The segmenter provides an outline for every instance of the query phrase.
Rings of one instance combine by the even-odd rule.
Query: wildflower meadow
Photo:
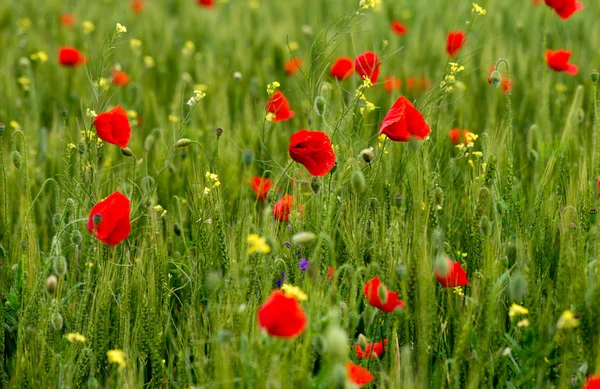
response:
[[[600,182],[599,85],[600,49],[600,3],[596,0],[209,0],[1,0],[0,5],[0,353],[0,388],[199,388],[600,389]]]

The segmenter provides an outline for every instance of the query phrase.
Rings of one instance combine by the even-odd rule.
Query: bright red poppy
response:
[[[354,68],[354,62],[351,58],[347,57],[340,57],[335,61],[330,70],[330,75],[335,78],[339,80],[343,80],[349,78],[353,74]]]
[[[114,246],[118,244],[129,236],[131,230],[130,217],[130,201],[126,196],[117,191],[112,194],[92,207],[87,225],[88,230],[101,241],[107,245]]]
[[[568,63],[571,56],[571,52],[564,50],[547,50],[545,56],[546,61],[549,67],[555,71],[560,72],[565,72],[570,75],[576,75],[578,72],[578,66],[573,64]]]
[[[128,142],[131,134],[131,129],[128,117],[126,111],[119,106],[117,106],[110,111],[99,114],[94,121],[93,124],[96,128],[99,138],[106,142],[117,145],[123,148],[127,147]]]
[[[197,4],[206,8],[213,8],[215,5],[215,1],[213,0],[196,0],[196,2]]]
[[[600,389],[600,375],[596,375],[596,376],[591,377],[587,380],[582,389]]]
[[[334,275],[336,271],[336,269],[332,267],[328,267],[327,277],[330,278],[332,278]]]
[[[435,270],[435,274],[436,278],[441,285],[445,287],[456,287],[468,285],[467,275],[466,271],[462,267],[460,261],[454,262],[448,258],[445,258],[445,269],[441,269],[438,265]]]
[[[449,135],[451,140],[454,144],[458,144],[461,143],[466,144],[467,142],[467,134],[472,133],[470,130],[462,130],[458,128],[456,128],[449,131]]]
[[[384,134],[393,141],[406,142],[413,138],[420,140],[425,139],[431,131],[429,126],[424,119],[422,114],[414,107],[406,97],[401,96],[394,104],[382,122],[379,134]]]
[[[397,20],[393,20],[395,21],[392,21],[391,26],[392,32],[396,34],[396,35],[403,36],[408,32],[408,29],[406,25],[405,25],[401,22]]]
[[[401,88],[401,80],[392,76],[386,76],[384,79],[384,87],[387,92],[390,93]]]
[[[379,58],[375,53],[368,51],[357,56],[355,60],[355,69],[361,78],[362,79],[368,78],[372,83],[376,83],[378,79],[380,70],[380,63]]]
[[[286,72],[288,76],[292,76],[299,71],[299,70],[302,65],[302,60],[299,58],[294,58],[286,61],[284,65],[285,72]]]
[[[275,203],[273,207],[273,214],[275,219],[281,222],[285,222],[289,221],[289,218],[294,201],[294,197],[286,193],[282,198]]]
[[[272,180],[268,178],[255,176],[250,179],[251,188],[255,192],[255,196],[256,200],[261,201],[265,200],[273,184]]]
[[[132,11],[137,14],[139,14],[143,11],[145,7],[145,3],[144,0],[132,0],[131,5]]]
[[[367,282],[364,287],[363,292],[367,298],[371,306],[378,308],[386,312],[392,312],[397,309],[404,309],[404,302],[398,299],[398,293],[389,291],[383,283],[376,276]],[[382,297],[385,297],[385,301],[382,301]]]
[[[346,370],[349,381],[358,386],[361,387],[373,381],[375,377],[366,369],[349,361],[346,364]]]
[[[257,313],[257,316],[260,327],[264,329],[270,336],[285,338],[293,338],[299,335],[305,330],[307,322],[307,318],[299,302],[293,297],[289,297],[279,290],[275,290],[271,294],[269,298],[262,304]]]
[[[117,86],[124,87],[129,84],[130,80],[130,79],[129,75],[125,72],[115,69],[112,71],[111,78],[111,83]]]
[[[383,339],[385,340],[374,343],[367,344],[364,351],[358,344],[354,346],[357,358],[362,359],[370,358],[374,359],[379,357],[383,354],[384,350],[387,345],[387,339]]]
[[[457,56],[465,42],[465,38],[466,34],[462,31],[452,31],[447,35],[446,50],[448,56],[453,57]]]
[[[291,158],[295,161],[305,166],[309,173],[314,176],[324,176],[334,167],[336,159],[329,137],[325,133],[318,131],[309,131],[304,129],[291,135],[288,150]]]
[[[62,25],[66,27],[72,27],[75,23],[75,19],[73,15],[69,13],[65,13],[61,15],[59,20],[61,24]]]
[[[87,62],[87,58],[77,49],[72,47],[64,46],[59,49],[58,56],[58,60],[61,65],[65,67],[76,67],[84,64]]]
[[[575,12],[583,10],[583,5],[579,1],[575,0],[545,0],[545,2],[549,7],[553,8],[560,17],[565,20],[570,18]]]
[[[290,110],[289,103],[287,99],[281,91],[276,91],[270,98],[266,104],[266,108],[268,112],[274,115],[272,119],[274,122],[280,121],[284,121],[292,118],[295,114],[294,110]]]
[[[504,94],[511,92],[513,88],[513,81],[506,76],[503,76],[502,83],[502,89]]]

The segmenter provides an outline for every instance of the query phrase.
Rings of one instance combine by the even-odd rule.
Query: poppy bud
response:
[[[144,149],[148,152],[150,152],[153,148],[155,144],[155,138],[153,134],[151,134],[147,136],[144,141]]]
[[[71,241],[74,245],[78,246],[81,244],[82,240],[82,235],[80,231],[78,230],[73,230],[70,236]]]
[[[53,314],[52,313],[51,320],[52,326],[53,326],[55,330],[59,331],[62,329],[63,325],[63,318],[61,314],[57,312]]]
[[[483,236],[489,236],[491,231],[491,225],[490,221],[487,216],[485,216],[485,215],[481,217],[479,226],[481,232]]]
[[[311,189],[314,194],[318,194],[320,190],[322,185],[320,177],[314,176],[313,176],[310,181],[310,185]]]
[[[320,91],[320,96],[326,100],[328,100],[331,98],[332,88],[330,84],[326,82],[324,82],[321,84]]]
[[[242,75],[241,72],[237,71],[233,73],[233,76],[234,80],[239,81],[243,80],[242,79]]]
[[[50,294],[54,294],[56,290],[58,281],[56,276],[55,275],[51,275],[47,278],[46,283],[46,291]]]
[[[365,335],[361,333],[362,334],[359,334],[357,341],[357,345],[361,347],[363,349],[365,349],[368,343],[368,340]]]
[[[55,213],[53,216],[53,223],[55,227],[58,227],[60,224],[62,217],[63,216],[59,213]]]
[[[54,272],[60,277],[64,276],[67,272],[67,262],[64,256],[58,256],[54,258]]]
[[[327,344],[327,352],[331,357],[333,359],[339,361],[343,361],[347,358],[348,350],[348,338],[346,332],[337,325],[329,327],[327,331],[325,336]]]
[[[71,198],[67,198],[66,202],[65,203],[65,213],[69,213],[73,211],[75,207],[75,201]]]
[[[0,123],[0,136],[3,135],[3,134],[5,130],[5,125],[2,123]]]
[[[96,226],[101,223],[102,219],[102,215],[98,214],[94,214],[93,217],[93,222],[94,226]]]
[[[575,117],[578,122],[578,123],[582,124],[584,122],[585,118],[585,112],[582,108],[578,108],[575,112]]]
[[[382,306],[383,305],[387,304],[388,295],[388,291],[384,284],[380,284],[377,291],[378,297],[381,302]]]
[[[591,225],[596,224],[597,215],[598,211],[595,209],[591,209],[589,212],[589,218]]]
[[[521,273],[517,273],[510,279],[509,286],[509,294],[511,298],[515,301],[520,301],[525,295],[527,291],[527,281],[525,276]]]
[[[317,96],[315,100],[314,107],[316,112],[318,116],[322,117],[324,116],[326,112],[327,104],[326,99],[321,96]]]
[[[181,232],[182,233],[180,225],[177,223],[176,222],[173,226],[173,230],[174,232],[177,236],[181,236]]]
[[[598,81],[600,73],[599,74],[598,70],[593,70],[591,74],[591,79],[594,84],[596,84]]]
[[[374,151],[372,147],[371,148],[365,149],[360,152],[360,157],[367,163],[369,163],[373,161],[375,157]]]
[[[403,203],[404,199],[403,195],[401,194],[396,194],[394,197],[393,201],[395,206],[397,207],[401,207]]]
[[[223,133],[224,132],[222,128],[217,128],[216,127],[215,132],[218,139]]]
[[[243,152],[242,156],[242,160],[243,164],[245,167],[249,167],[253,164],[254,160],[254,156],[255,157],[253,152],[249,150],[247,150]]]
[[[16,150],[12,152],[12,157],[13,165],[14,165],[16,169],[20,170],[22,166],[22,156],[19,151]]]
[[[299,246],[307,246],[314,242],[316,238],[315,234],[311,232],[302,232],[295,234],[292,238],[292,243]]]
[[[437,257],[435,264],[435,269],[436,275],[438,275],[443,278],[447,276],[450,270],[450,261],[446,256],[442,254]]]
[[[180,138],[175,144],[175,148],[178,148],[185,147],[191,144],[192,141],[190,139],[186,138]]]
[[[500,85],[502,81],[502,76],[500,72],[496,70],[494,70],[490,75],[488,79],[488,81],[494,88],[498,88]]]
[[[126,147],[127,148],[121,148],[121,154],[127,157],[133,157],[133,153],[130,148]]]
[[[354,172],[351,177],[351,183],[353,188],[356,193],[363,193],[366,189],[366,181],[363,173],[359,170]]]

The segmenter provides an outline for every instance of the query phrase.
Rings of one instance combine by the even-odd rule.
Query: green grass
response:
[[[370,388],[580,388],[587,377],[600,372],[599,233],[596,216],[599,168],[595,90],[589,74],[600,65],[600,12],[592,0],[584,1],[586,9],[565,22],[545,5],[535,6],[526,0],[480,1],[488,15],[473,17],[471,1],[429,0],[383,0],[377,9],[359,11],[358,0],[260,1],[257,9],[244,0],[231,0],[207,11],[190,0],[149,1],[142,15],[133,14],[127,1],[106,0],[93,2],[19,0],[0,3],[0,122],[4,122],[0,241],[3,252],[0,283],[4,303],[0,387],[23,388],[218,388],[344,388],[343,364],[349,359],[362,364],[376,377]],[[295,340],[274,339],[259,330],[255,312],[274,289],[281,272],[310,296],[302,305],[310,320],[306,331]],[[383,61],[381,78],[391,74],[403,80],[403,90],[388,94],[380,84],[364,92],[376,110],[363,116],[354,93],[361,83],[357,76],[339,83],[329,78],[328,69],[337,56],[354,56],[368,50],[377,52]],[[335,172],[317,180],[318,194],[311,190],[311,177],[300,164],[291,164],[287,149],[290,135],[303,128],[325,131],[333,140],[338,164]],[[85,227],[91,206],[117,189],[132,199],[132,234],[114,249],[101,243]],[[380,122],[401,93],[416,103],[433,130],[424,142],[396,143],[377,139]],[[118,104],[144,118],[132,128],[129,158],[115,145],[97,143],[87,108],[99,113]],[[362,292],[365,281],[376,275],[407,303],[404,312],[385,313],[369,306]],[[451,94],[438,86],[450,69],[444,49],[448,30],[468,29],[468,42],[455,62],[465,66]],[[433,275],[436,261],[442,254],[461,261],[471,283],[460,292],[442,287]],[[297,115],[290,121],[275,123],[265,121],[266,85],[277,80]],[[571,50],[581,72],[575,77],[550,71],[543,60],[546,48]],[[351,347],[361,333],[371,340],[389,339],[387,351],[381,359],[358,361]],[[276,222],[269,211],[282,192],[292,193],[304,209],[287,223]],[[486,83],[489,70],[501,57],[507,61],[515,89],[508,96]],[[283,245],[300,231],[313,231],[319,239],[301,252],[315,267],[306,274],[298,269],[297,249]],[[56,52],[63,44],[80,48],[91,58],[87,66],[68,70],[57,65]],[[450,142],[448,131],[459,126],[480,135],[473,146],[483,157],[466,156]],[[104,90],[93,85],[118,63],[133,80],[127,87]],[[264,203],[255,201],[247,179],[269,175],[280,187]],[[248,254],[247,235],[261,233],[273,248],[269,255]],[[59,256],[68,264],[53,295],[45,289]],[[429,91],[407,91],[407,77],[424,77],[433,81]],[[303,60],[302,72],[288,78],[282,63],[293,55]],[[198,83],[206,85],[206,96],[192,110],[185,104]],[[578,317],[578,328],[557,328],[559,317],[568,309]],[[404,38],[390,34],[391,19],[402,19],[410,30]],[[355,192],[350,176],[360,169],[366,178],[366,191]],[[107,350],[124,351],[125,368],[108,363]],[[205,196],[206,172],[217,173],[221,185]],[[513,302],[528,308],[529,314],[510,320],[508,311]],[[64,11],[76,16],[75,27],[62,27],[57,20]],[[360,150],[373,147],[377,159],[367,165],[359,156]],[[317,96],[325,97],[328,109],[321,118],[313,107]],[[341,328],[347,335],[346,345],[335,342],[331,332]],[[49,54],[45,64],[26,59],[40,50]],[[66,333],[84,334],[86,342],[68,342]],[[181,137],[195,141],[185,148],[172,147]],[[127,33],[114,38],[116,22],[127,26]],[[187,40],[196,45],[192,55],[181,54]],[[82,22],[93,21],[95,32],[83,34]],[[328,266],[338,269],[334,281],[326,277]],[[252,164],[243,164],[243,153],[253,152]],[[133,37],[143,42],[139,50],[129,47]],[[154,58],[154,68],[144,66],[144,55]],[[15,150],[22,156],[20,169],[14,166]],[[29,78],[29,91],[18,82],[20,76]],[[529,326],[516,326],[525,317]],[[22,29],[24,17],[32,24]]]

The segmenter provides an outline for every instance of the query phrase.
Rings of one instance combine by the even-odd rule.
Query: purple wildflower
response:
[[[281,288],[286,279],[286,275],[284,271],[281,271],[281,278],[277,281],[276,282],[276,286],[277,284],[278,288]]]
[[[299,267],[301,271],[307,271],[308,267],[309,267],[310,263],[306,258],[302,258],[300,261]]]

